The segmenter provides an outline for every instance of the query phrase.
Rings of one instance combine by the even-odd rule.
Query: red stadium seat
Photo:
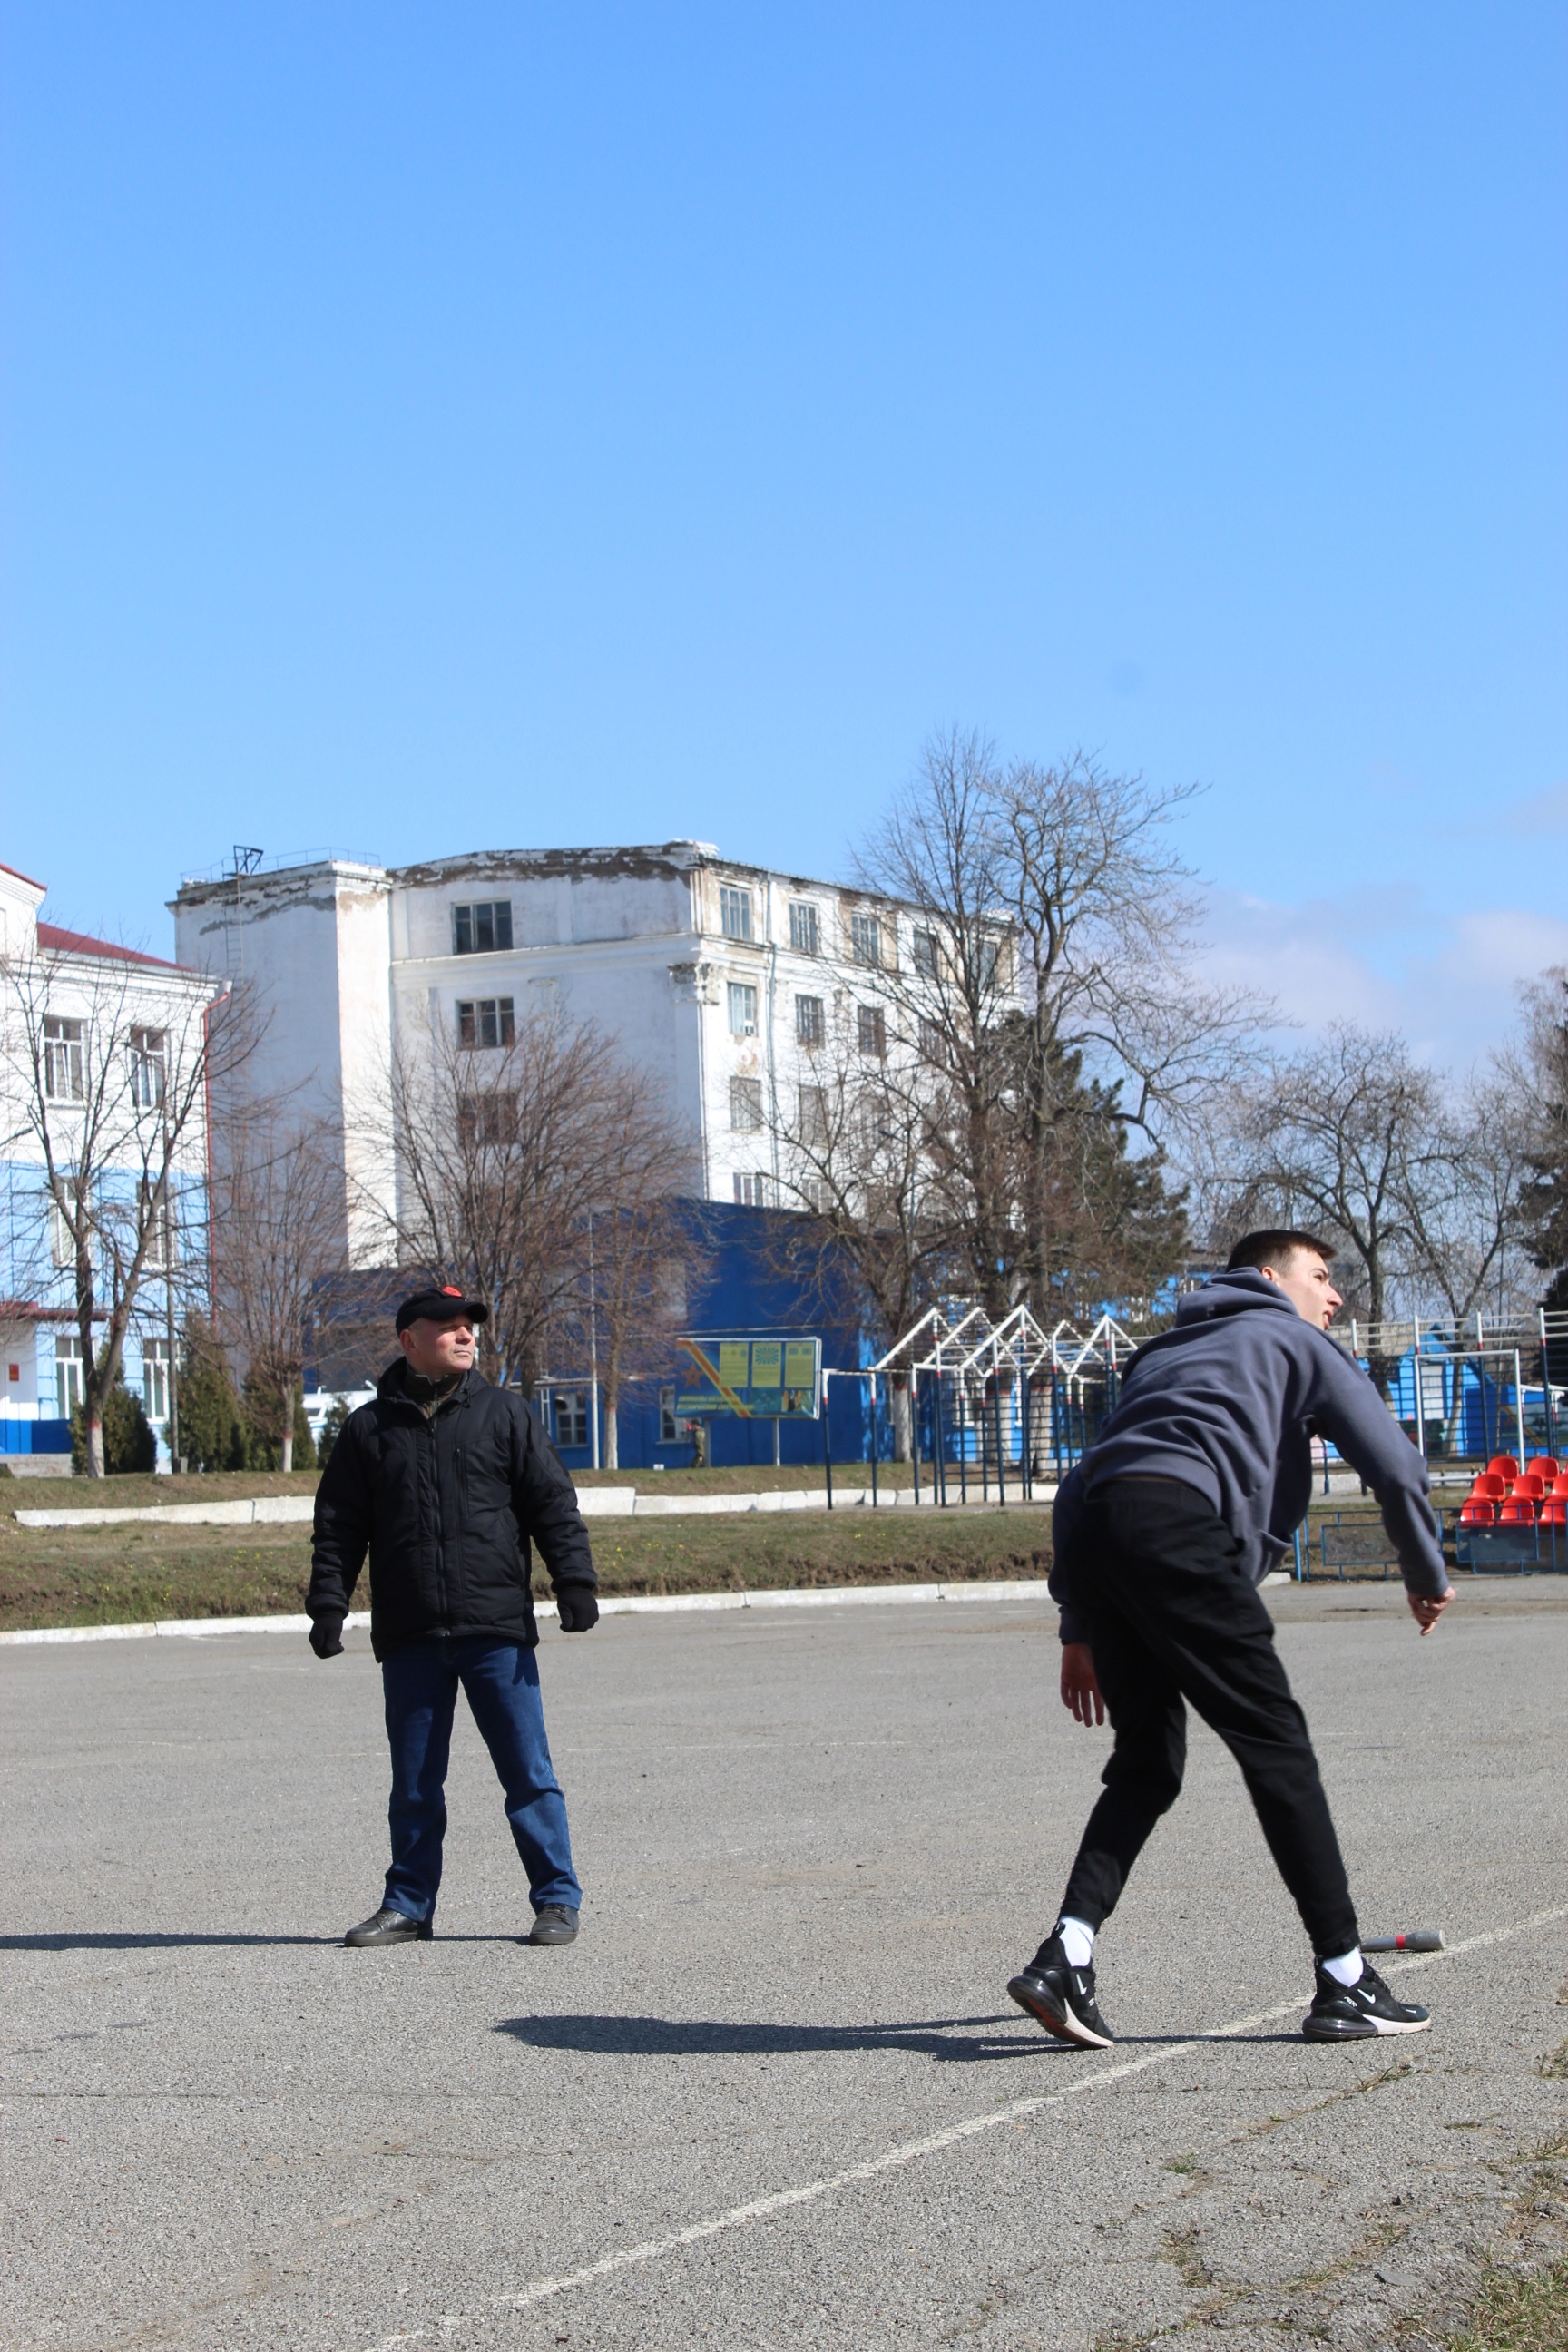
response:
[[[1490,1473],[1481,1473],[1477,1475],[1471,1490],[1472,1497],[1501,1501],[1507,1491],[1507,1482],[1500,1475]]]
[[[1514,1493],[1500,1506],[1499,1525],[1534,1525],[1536,1521],[1536,1501],[1532,1498],[1521,1496]]]
[[[1495,1524],[1499,1505],[1490,1499],[1471,1496],[1461,1507],[1458,1524],[1462,1527],[1489,1527]]]
[[[1528,1473],[1541,1477],[1549,1484],[1560,1475],[1561,1465],[1558,1459],[1546,1454],[1530,1458],[1525,1466]]]
[[[1552,1483],[1550,1492],[1552,1498],[1568,1497],[1568,1474],[1559,1473]]]
[[[1542,1506],[1539,1524],[1551,1527],[1568,1527],[1568,1496],[1554,1497],[1546,1500]]]
[[[1545,1483],[1539,1476],[1523,1473],[1512,1482],[1509,1491],[1512,1498],[1538,1502],[1543,1498],[1545,1492]]]
[[[1491,1458],[1487,1465],[1488,1474],[1499,1475],[1510,1479],[1519,1476],[1520,1465],[1515,1456],[1500,1454]]]

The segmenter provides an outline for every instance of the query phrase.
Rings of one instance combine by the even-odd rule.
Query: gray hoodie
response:
[[[1311,1428],[1326,1435],[1375,1494],[1408,1591],[1437,1598],[1448,1584],[1424,1463],[1368,1378],[1331,1339],[1301,1318],[1284,1293],[1258,1271],[1244,1269],[1216,1276],[1180,1301],[1174,1328],[1140,1348],[1126,1370],[1120,1400],[1095,1444],[1060,1486],[1053,1514],[1054,1563],[1048,1588],[1062,1608],[1062,1641],[1083,1638],[1073,1613],[1074,1590],[1085,1566],[1073,1557],[1087,1493],[1102,1480],[1128,1475],[1164,1476],[1190,1485],[1206,1498],[1244,1547],[1240,1564],[1256,1582],[1278,1563],[1307,1510],[1311,1489]]]

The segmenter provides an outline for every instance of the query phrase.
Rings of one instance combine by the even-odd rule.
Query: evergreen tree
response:
[[[350,1408],[339,1399],[330,1407],[325,1416],[315,1452],[315,1460],[319,1467],[325,1469],[337,1439],[349,1416]]]
[[[205,1471],[237,1470],[250,1466],[251,1439],[226,1357],[209,1324],[194,1313],[187,1320],[184,1336],[184,1358],[179,1382],[179,1412],[182,1451],[195,1466]]]

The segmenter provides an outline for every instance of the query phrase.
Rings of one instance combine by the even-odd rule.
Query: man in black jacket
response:
[[[534,1945],[569,1944],[576,1936],[582,1892],[573,1866],[563,1798],[551,1763],[541,1704],[531,1582],[531,1540],[537,1543],[552,1578],[563,1632],[586,1632],[597,1622],[596,1578],[572,1483],[531,1407],[516,1389],[491,1387],[475,1369],[476,1330],[489,1310],[448,1286],[416,1294],[398,1309],[395,1327],[402,1352],[379,1380],[376,1401],[352,1413],[335,1443],[317,1494],[309,1609],[311,1647],[322,1660],[342,1652],[342,1628],[367,1549],[371,1559],[371,1644],[382,1669],[394,1778],[389,1810],[392,1854],[382,1907],[346,1934],[350,1947],[378,1946],[430,1938],[447,1820],[444,1791],[457,1693],[460,1684],[504,1788],[506,1813],[531,1885]]]

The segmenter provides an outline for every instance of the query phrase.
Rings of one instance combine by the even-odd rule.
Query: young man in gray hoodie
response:
[[[1312,1432],[1327,1436],[1377,1496],[1420,1633],[1428,1633],[1452,1598],[1422,1462],[1367,1377],[1326,1334],[1338,1306],[1325,1245],[1305,1232],[1250,1234],[1233,1250],[1226,1271],[1181,1301],[1174,1327],[1138,1350],[1099,1440],[1062,1484],[1055,1507],[1051,1592],[1061,1607],[1061,1698],[1079,1723],[1112,1722],[1115,1744],[1050,1937],[1007,1989],[1058,2039],[1103,2048],[1113,2040],[1097,2007],[1092,1945],[1145,1841],[1182,1788],[1187,1702],[1219,1736],[1239,1763],[1267,1841],[1313,1945],[1317,1984],[1303,2033],[1325,2041],[1418,2032],[1430,2022],[1426,2010],[1400,2002],[1363,1958],[1346,1874],[1306,1724],[1275,1650],[1272,1622],[1256,1588],[1286,1551],[1310,1502]]]

